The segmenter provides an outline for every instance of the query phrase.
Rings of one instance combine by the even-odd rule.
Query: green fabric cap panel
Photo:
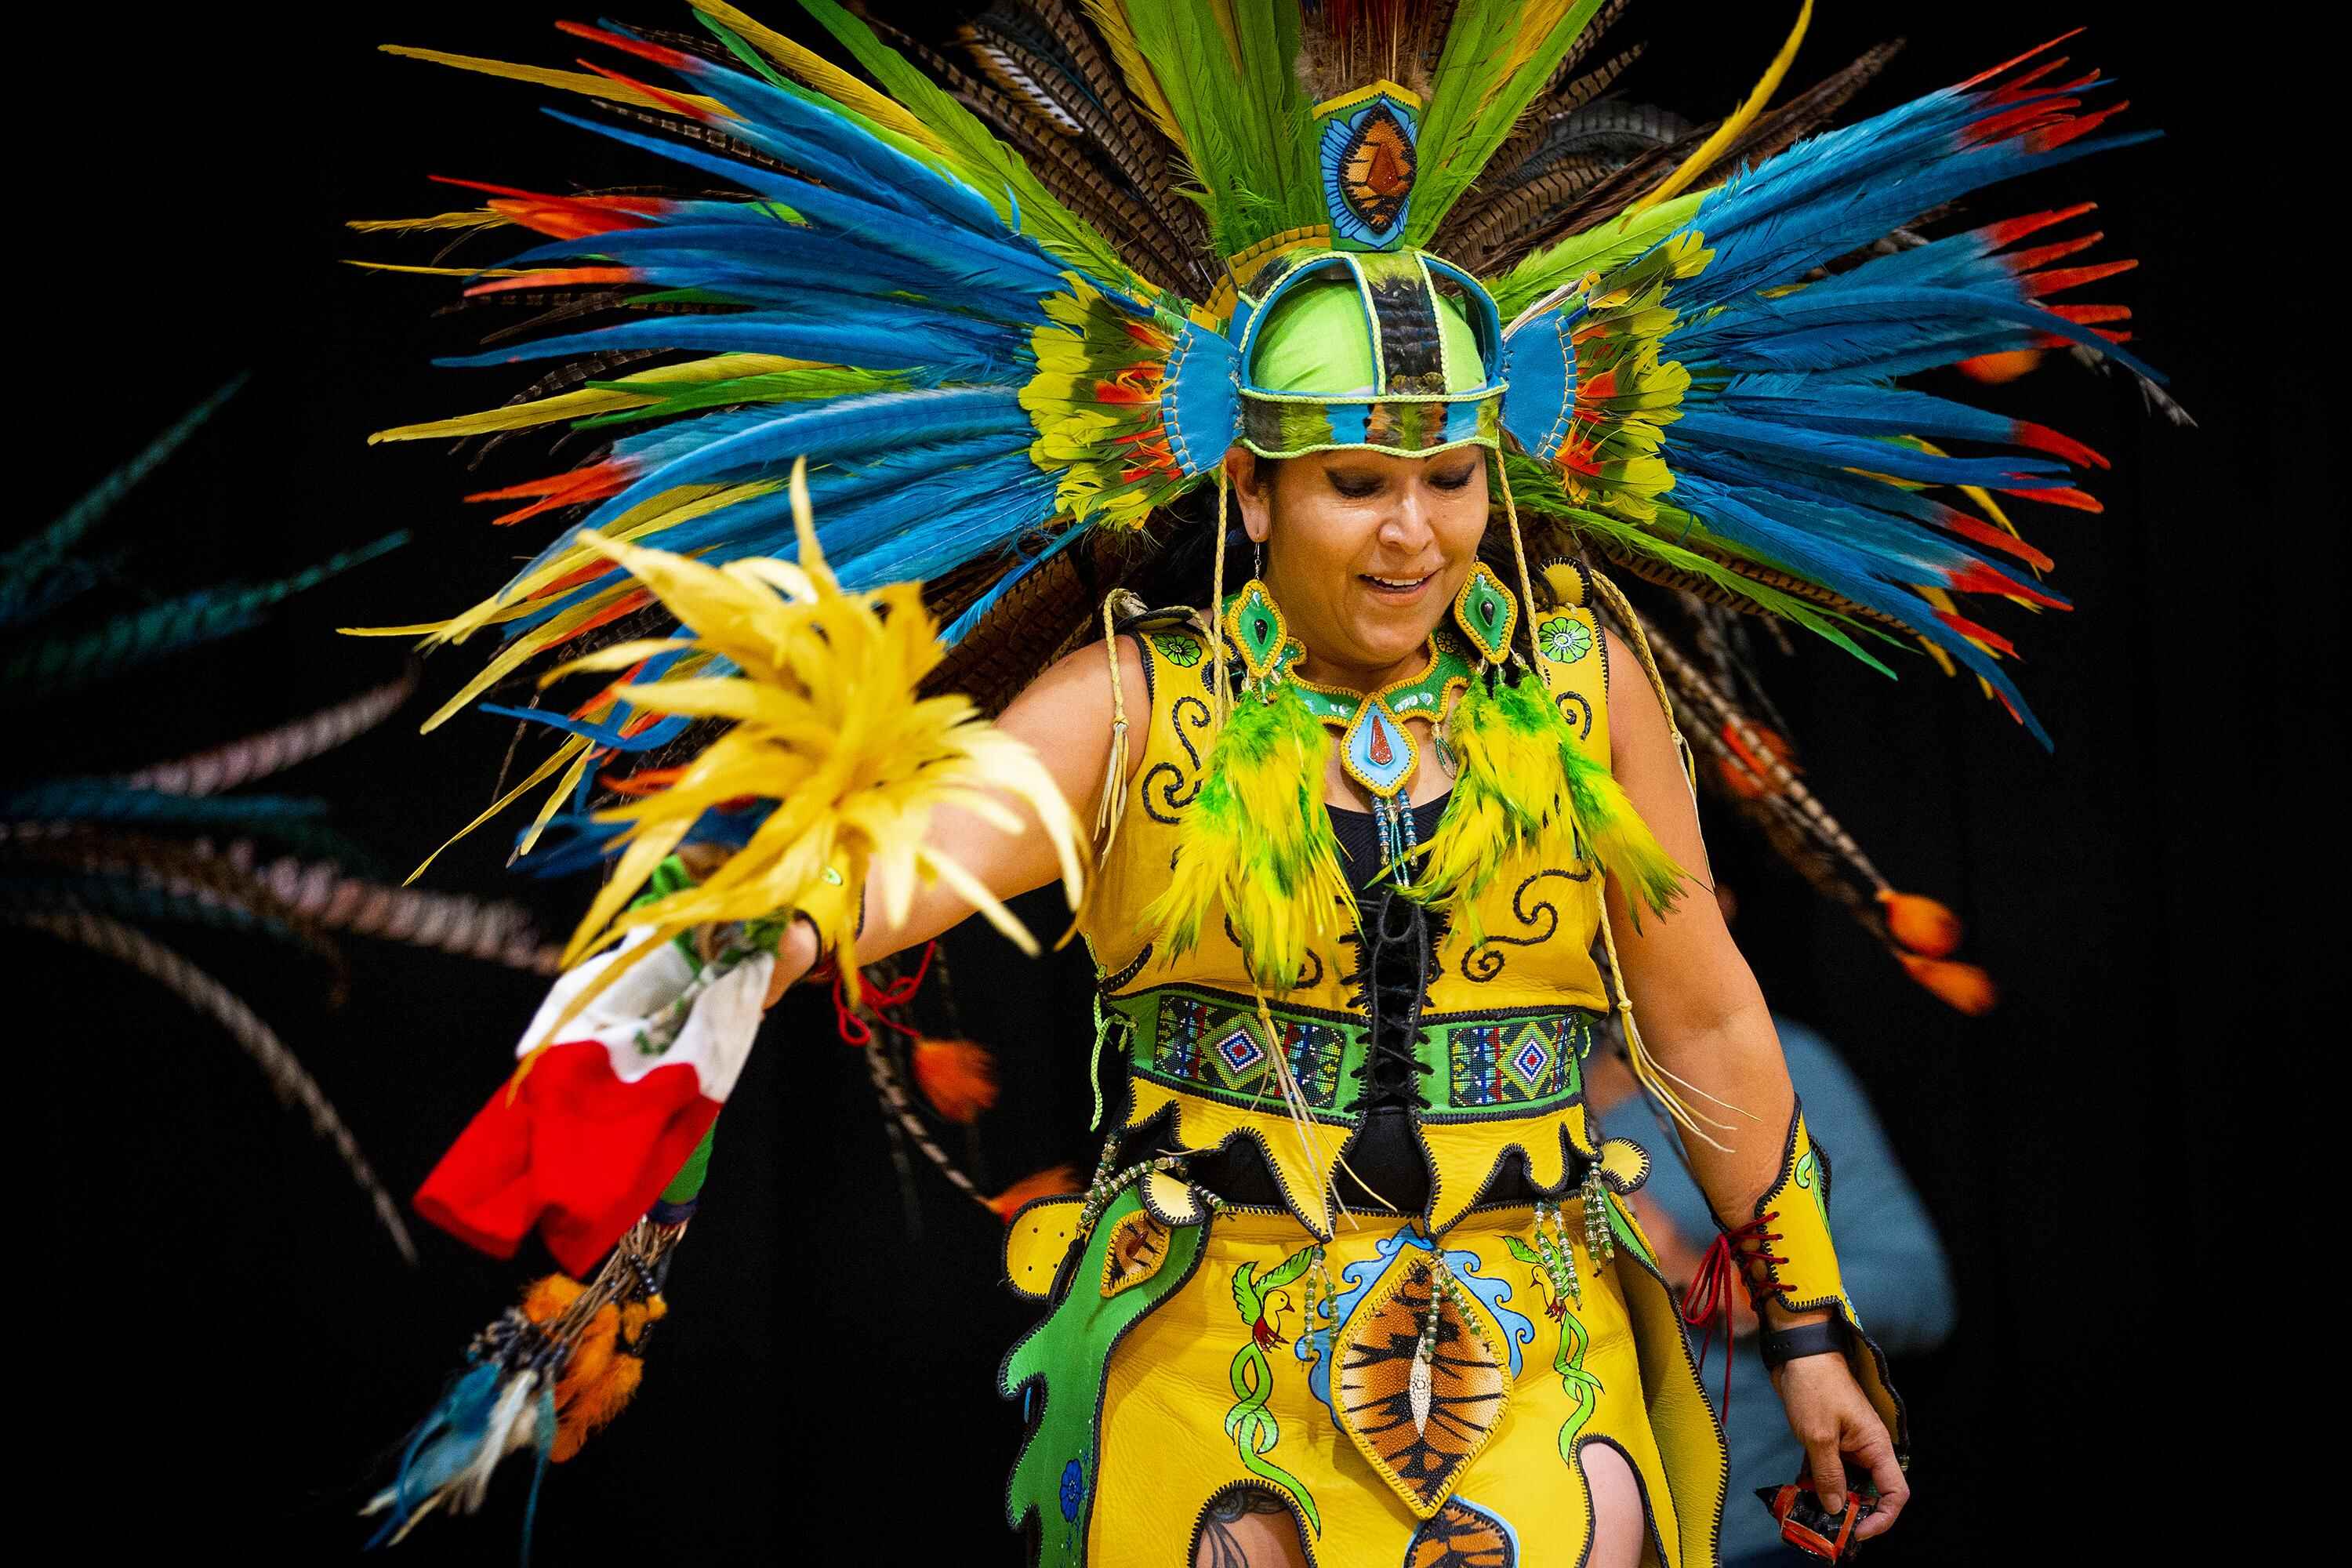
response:
[[[1264,391],[1335,398],[1370,397],[1376,378],[1372,336],[1362,293],[1353,282],[1335,279],[1328,282],[1299,285],[1276,300],[1255,346],[1248,382]],[[1484,370],[1475,331],[1457,300],[1442,292],[1435,295],[1445,366],[1446,393],[1474,392],[1484,383]]]

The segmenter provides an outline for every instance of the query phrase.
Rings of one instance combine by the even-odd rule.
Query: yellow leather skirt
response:
[[[1475,1209],[1434,1244],[1413,1225],[1367,1218],[1319,1248],[1293,1217],[1271,1210],[1227,1209],[1193,1225],[1167,1225],[1131,1190],[1113,1202],[1078,1249],[1066,1211],[1016,1215],[1007,1264],[1016,1289],[1059,1231],[1065,1244],[1054,1312],[1006,1358],[1003,1392],[1028,1399],[1031,1431],[1009,1493],[1014,1526],[1031,1521],[1040,1563],[1190,1568],[1205,1520],[1243,1488],[1263,1493],[1292,1513],[1309,1561],[1322,1568],[1409,1564],[1413,1568],[1576,1568],[1590,1536],[1591,1510],[1579,1455],[1596,1442],[1622,1452],[1641,1486],[1656,1559],[1680,1568],[1713,1563],[1726,1476],[1720,1431],[1699,1385],[1672,1300],[1631,1214],[1612,1194],[1591,1228],[1575,1196],[1542,1215],[1525,1204]]]

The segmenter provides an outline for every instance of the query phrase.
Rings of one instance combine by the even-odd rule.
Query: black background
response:
[[[2281,79],[2220,79],[2252,53],[2261,6],[2179,29],[2145,6],[1825,6],[1794,78],[1807,82],[1890,32],[1913,39],[1854,116],[1971,73],[2081,19],[2095,26],[2074,58],[2109,67],[2165,140],[1979,199],[1990,216],[2096,195],[2111,254],[2146,261],[2113,286],[2200,429],[2144,418],[2130,390],[2058,363],[1987,399],[2059,426],[2116,458],[2102,517],[2019,508],[2079,609],[2022,626],[2023,685],[2059,742],[2046,755],[1994,708],[1916,661],[1899,686],[1811,643],[1771,672],[1819,792],[1898,884],[1949,900],[2006,997],[1981,1021],[1946,1012],[1725,819],[1712,848],[1743,899],[1742,940],[1776,1005],[1848,1047],[1953,1252],[1962,1311],[1948,1349],[1901,1370],[1915,1411],[1917,1500],[1884,1562],[2046,1561],[2091,1541],[2161,1562],[2202,1555],[2204,1530],[2266,1538],[2299,1486],[2287,1440],[2242,1402],[2293,1373],[2303,1347],[2258,1216],[2298,1190],[2284,1112],[2258,1111],[2261,1084],[2307,1102],[2334,1032],[2320,1036],[2318,790],[2335,749],[2333,497],[2321,472],[2326,246],[2284,192],[2300,139]],[[279,31],[242,11],[179,9],[116,33],[62,7],[38,19],[18,55],[17,240],[17,522],[37,527],[218,382],[250,369],[252,384],[108,526],[102,542],[137,546],[99,605],[119,608],[223,575],[276,574],[399,526],[412,546],[296,603],[275,625],[16,725],[9,771],[120,769],[292,717],[398,670],[400,644],[335,639],[336,625],[425,620],[469,602],[547,536],[493,531],[457,493],[546,471],[543,447],[516,442],[471,477],[430,443],[367,448],[368,430],[488,405],[520,384],[509,371],[435,372],[426,357],[468,347],[476,322],[433,316],[453,285],[346,268],[343,257],[427,260],[426,245],[349,234],[341,221],[463,206],[429,172],[556,189],[667,174],[533,113],[550,95],[372,53],[383,40],[561,64],[578,52],[538,5],[310,7]],[[28,1426],[48,1452],[22,1498],[103,1559],[213,1540],[250,1561],[339,1562],[365,1534],[349,1514],[476,1329],[523,1278],[418,1226],[426,1266],[404,1268],[332,1160],[219,1035],[125,972],[27,935],[9,939],[48,1142],[26,1187],[42,1240],[21,1251],[19,1360],[56,1390]],[[638,1405],[548,1482],[539,1560],[1015,1561],[997,1511],[1019,1425],[990,1382],[1029,1309],[996,1289],[998,1222],[925,1175],[920,1238],[908,1237],[862,1066],[814,1008],[780,1007],[734,1099]],[[314,963],[257,942],[165,933],[254,1002],[317,1072],[396,1192],[407,1193],[489,1089],[543,983],[448,957],[353,939],[352,1003],[330,1013]],[[1056,1159],[1087,1164],[1082,968],[1025,965],[979,930],[948,942],[967,1027],[1001,1053],[1012,1093],[984,1125],[981,1162],[995,1184]],[[413,726],[474,667],[470,650],[434,659],[404,718],[281,781],[328,799],[395,879],[488,800],[508,728],[474,716],[421,740]],[[1651,4],[1617,30],[1653,44],[1625,89],[1702,119],[1734,102],[1777,43],[1786,7]],[[560,931],[589,896],[584,883],[512,887],[495,828],[445,855],[426,885],[531,900]],[[404,1554],[511,1563],[524,1486],[512,1473],[479,1521],[427,1523]]]

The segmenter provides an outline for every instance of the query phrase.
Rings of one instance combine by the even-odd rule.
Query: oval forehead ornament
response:
[[[1418,97],[1397,84],[1384,80],[1318,105],[1318,156],[1334,249],[1386,250],[1402,247],[1417,163]]]

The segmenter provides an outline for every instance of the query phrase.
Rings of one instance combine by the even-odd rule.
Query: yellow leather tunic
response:
[[[1370,1023],[1351,910],[1334,910],[1334,934],[1314,945],[1301,984],[1267,998],[1279,1042],[1268,1042],[1231,927],[1213,914],[1195,950],[1173,959],[1155,949],[1142,913],[1167,884],[1185,806],[1198,794],[1211,741],[1213,665],[1202,633],[1177,615],[1147,617],[1120,644],[1120,657],[1140,656],[1151,696],[1149,716],[1129,729],[1143,748],[1082,927],[1101,974],[1106,1015],[1127,1046],[1131,1089],[1124,1126],[1132,1131],[1172,1105],[1180,1145],[1200,1149],[1246,1137],[1260,1148],[1292,1211],[1317,1236],[1331,1236],[1334,1215],[1276,1087],[1268,1049],[1285,1052],[1307,1102],[1316,1163],[1329,1172],[1357,1126],[1358,1068],[1368,1051]],[[1582,1100],[1581,1062],[1608,999],[1591,950],[1598,927],[1601,872],[1590,862],[1544,863],[1530,850],[1506,862],[1479,903],[1486,939],[1472,945],[1454,921],[1443,931],[1416,1046],[1431,1105],[1414,1118],[1433,1178],[1424,1228],[1440,1236],[1470,1208],[1512,1149],[1524,1152],[1529,1179],[1540,1189],[1558,1189],[1571,1174],[1571,1152],[1596,1152]],[[1601,761],[1608,758],[1605,647],[1591,610],[1566,604],[1536,616],[1537,668],[1574,731]]]

